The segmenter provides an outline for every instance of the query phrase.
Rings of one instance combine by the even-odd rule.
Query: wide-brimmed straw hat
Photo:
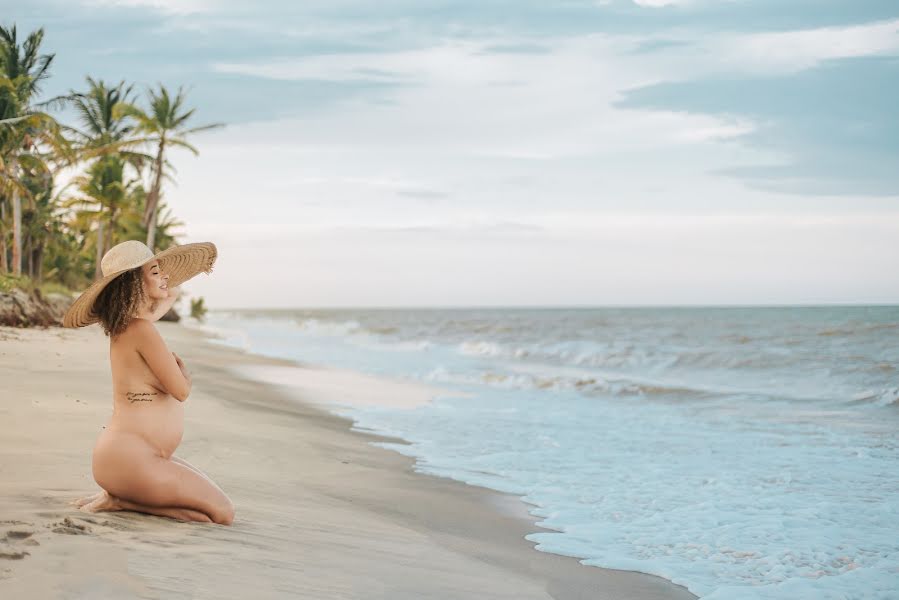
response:
[[[217,247],[211,242],[190,243],[171,247],[154,255],[147,245],[137,240],[129,240],[112,247],[101,259],[101,270],[103,277],[95,282],[82,293],[67,310],[63,320],[63,326],[73,328],[81,327],[98,322],[99,317],[93,310],[95,300],[111,281],[126,271],[140,267],[154,260],[159,260],[161,271],[169,275],[168,286],[173,288],[192,278],[201,272],[211,273],[217,254]]]

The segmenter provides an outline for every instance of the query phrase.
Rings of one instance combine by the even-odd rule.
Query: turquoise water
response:
[[[412,410],[373,408],[340,409],[361,428],[404,438],[412,445],[376,444],[416,457],[418,470],[518,494],[549,530],[528,535],[539,550],[578,557],[584,564],[653,573],[683,585],[703,598],[732,600],[766,598],[802,599],[899,598],[899,307],[810,307],[802,308],[670,308],[222,311],[210,313],[207,326],[223,335],[222,342],[258,353],[377,374],[410,377],[471,395],[436,398],[432,404]]]

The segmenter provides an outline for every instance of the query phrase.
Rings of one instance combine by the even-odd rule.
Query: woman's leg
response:
[[[192,465],[186,461],[174,455],[170,457],[171,460],[188,468],[194,471],[206,479],[211,483],[217,487],[219,487],[210,478],[199,469]]]
[[[141,512],[159,516],[163,516],[183,521],[212,522],[208,515],[202,512],[185,508],[161,508],[142,505],[110,496],[104,489],[96,496],[94,500],[79,507],[83,512],[128,511]]]
[[[232,503],[221,489],[200,473],[180,463],[161,456],[142,438],[133,434],[121,432],[109,432],[101,445],[95,448],[93,471],[96,482],[115,499],[129,503],[133,507],[148,507],[157,512],[161,509],[187,509],[203,513],[216,523],[229,525],[233,522],[234,510]]]
[[[106,491],[101,489],[101,490],[93,494],[93,495],[80,498],[69,503],[75,507],[80,508],[98,500],[103,496],[107,495]],[[218,488],[219,486],[199,469],[189,463],[185,460],[173,455],[169,458],[175,462],[181,464],[197,473],[206,479]],[[106,511],[111,509],[102,509]]]
[[[227,496],[216,486],[203,476],[189,468],[165,458],[152,455],[144,466],[142,476],[139,480],[133,481],[124,492],[116,495],[119,499],[131,502],[133,506],[147,506],[159,508],[185,508],[199,511],[205,514],[215,523],[229,525],[233,522],[234,514],[233,506]]]
[[[209,516],[202,512],[196,510],[185,508],[162,508],[142,505],[119,499],[118,501],[122,507],[122,510],[138,512],[167,517],[182,521],[193,522],[201,522],[210,523],[214,522]]]

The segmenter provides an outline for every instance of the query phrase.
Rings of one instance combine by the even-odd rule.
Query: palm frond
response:
[[[185,141],[181,139],[177,138],[167,140],[167,143],[169,146],[180,147],[187,149],[192,152],[195,156],[199,154],[199,150],[192,145]]]

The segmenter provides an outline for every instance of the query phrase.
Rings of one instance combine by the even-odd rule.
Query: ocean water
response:
[[[379,374],[412,378],[470,395],[437,397],[432,404],[411,410],[376,407],[334,409],[355,420],[355,428],[402,437],[412,445],[374,443],[416,457],[416,470],[517,494],[547,530],[527,535],[539,550],[577,557],[585,564],[661,575],[708,599],[899,599],[899,307],[503,309],[373,309],[210,312],[206,327],[221,334],[221,342],[257,353]]]

